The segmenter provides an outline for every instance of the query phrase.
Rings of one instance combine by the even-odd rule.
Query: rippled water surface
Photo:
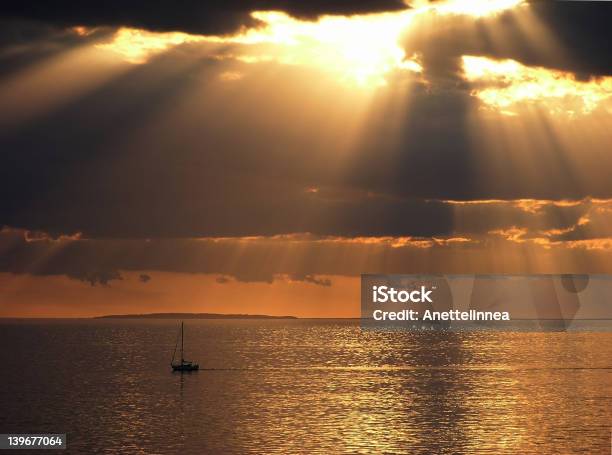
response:
[[[169,363],[177,333],[178,321],[162,320],[6,320],[0,323],[0,432],[68,433],[68,453],[220,453],[367,453],[454,454],[467,453],[610,454],[612,415],[612,333],[411,333],[361,331],[357,321],[331,320],[186,321],[187,358],[199,361],[202,371],[189,374],[171,373]]]

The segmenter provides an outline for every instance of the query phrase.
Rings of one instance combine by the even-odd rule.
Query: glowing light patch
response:
[[[83,26],[76,26],[71,28],[72,31],[78,35],[82,37],[87,36],[94,32],[95,29],[91,29]]]
[[[512,110],[528,103],[537,102],[537,107],[542,108],[552,113],[561,113],[570,115],[587,113],[591,112],[612,96],[612,78],[608,77],[589,81],[579,81],[570,73],[535,67],[529,67],[512,60],[505,60],[499,61],[483,57],[463,56],[463,65],[465,76],[468,81],[477,83],[479,87],[472,93],[487,105],[496,109],[503,113],[517,114]]]
[[[408,28],[414,16],[434,12],[442,14],[463,14],[477,16],[493,14],[521,4],[524,0],[451,0],[444,2],[430,3],[426,1],[418,2],[413,8],[398,12],[347,16],[324,16],[315,21],[303,21],[278,11],[255,11],[250,15],[265,25],[256,28],[245,29],[232,36],[215,36],[191,35],[184,33],[156,33],[130,28],[120,28],[108,43],[99,44],[95,47],[117,53],[127,61],[135,64],[144,63],[152,56],[181,44],[198,42],[271,45],[265,52],[253,46],[245,46],[238,49],[233,57],[247,63],[274,61],[284,64],[313,66],[334,74],[344,81],[354,82],[362,86],[384,84],[386,75],[395,70],[401,70],[419,73],[422,69],[418,61],[405,54],[399,42],[402,32]],[[84,32],[85,28],[79,27],[80,32]]]
[[[150,32],[143,30],[128,28],[120,28],[114,35],[111,41],[107,43],[96,44],[96,48],[113,52],[122,56],[125,61],[135,64],[139,64],[146,63],[151,56],[167,50],[172,47],[182,44],[192,42],[199,42],[207,39],[202,36],[197,36],[179,32],[165,33],[160,33]]]
[[[229,82],[234,81],[241,80],[244,76],[242,73],[233,71],[227,71],[220,74],[219,77],[221,80]]]
[[[441,13],[446,13],[462,15],[468,15],[476,17],[481,17],[496,14],[515,7],[526,2],[523,0],[487,0],[483,1],[475,0],[451,0],[438,4],[434,4],[432,8]]]
[[[263,29],[250,31],[243,37],[246,42],[273,43],[284,47],[279,58],[284,64],[314,65],[339,75],[343,80],[351,80],[360,84],[384,83],[384,75],[395,69],[403,69],[418,72],[422,69],[417,62],[408,60],[398,42],[401,33],[410,23],[412,13],[400,13],[378,14],[351,17],[333,16],[324,16],[316,22],[299,21],[281,12],[255,12],[252,16],[268,25]]]
[[[120,28],[109,42],[96,45],[97,48],[117,53],[130,63],[139,64],[147,62],[150,57],[181,44],[198,42],[243,44],[247,45],[262,44],[273,45],[265,54],[257,54],[257,51],[247,46],[236,51],[240,54],[232,56],[246,63],[266,61],[276,61],[283,64],[316,66],[326,71],[339,75],[341,79],[364,85],[384,83],[384,75],[395,69],[420,72],[422,67],[415,61],[407,59],[398,42],[401,32],[409,24],[412,12],[367,15],[354,17],[326,16],[314,22],[296,20],[283,12],[252,12],[253,17],[266,25],[255,29],[249,29],[233,36],[198,36],[181,33],[156,33],[128,28]]]

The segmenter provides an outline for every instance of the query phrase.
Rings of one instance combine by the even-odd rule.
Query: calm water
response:
[[[612,333],[437,333],[361,332],[357,321],[186,321],[187,357],[199,361],[204,370],[190,374],[170,373],[169,363],[177,332],[177,321],[107,320],[0,321],[0,432],[68,433],[68,453],[225,453],[378,453],[445,454],[468,453],[609,454],[612,420]]]

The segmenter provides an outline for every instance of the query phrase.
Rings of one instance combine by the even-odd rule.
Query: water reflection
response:
[[[21,357],[31,360],[21,370],[2,370],[0,427],[7,431],[68,432],[69,453],[395,453],[427,454],[434,453],[602,453],[609,448],[609,423],[612,418],[612,335],[607,333],[515,333],[387,332],[361,331],[355,321],[196,321],[190,331],[190,349],[201,362],[202,370],[192,374],[171,374],[167,355],[174,342],[174,321],[86,321],[4,324],[0,333],[2,345],[0,360],[4,364]]]

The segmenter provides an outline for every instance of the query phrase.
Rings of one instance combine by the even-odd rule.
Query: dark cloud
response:
[[[508,273],[524,272],[525,264],[517,260],[536,256],[544,258],[529,267],[549,264],[561,270],[585,270],[602,272],[609,269],[609,240],[612,236],[609,224],[611,202],[586,200],[573,205],[562,205],[544,201],[484,202],[473,204],[446,203],[454,206],[455,220],[452,233],[445,237],[428,236],[404,239],[386,238],[321,237],[307,234],[261,238],[110,240],[57,237],[6,228],[0,232],[0,272],[39,275],[64,275],[92,284],[108,285],[111,281],[121,279],[124,271],[140,272],[140,281],[147,283],[150,271],[213,274],[220,285],[231,281],[270,283],[279,278],[325,286],[333,285],[327,275],[357,275],[364,273],[469,272]],[[542,273],[551,271],[533,269]],[[575,242],[592,242],[583,245]]]
[[[151,280],[151,276],[147,274],[141,274],[139,275],[139,279],[142,283],[146,283],[149,282]]]
[[[223,67],[209,60],[183,61],[167,57],[151,64],[136,66],[115,81],[35,122],[0,134],[0,148],[12,151],[0,157],[0,190],[13,197],[0,199],[0,223],[49,233],[82,232],[84,236],[126,238],[267,235],[308,232],[318,235],[446,235],[452,223],[450,207],[403,196],[399,198],[369,192],[367,186],[338,197],[333,192],[353,185],[332,174],[329,159],[337,153],[338,131],[327,122],[328,115],[338,115],[325,99],[317,99],[315,107],[295,123],[293,106],[301,100],[295,96],[313,91],[305,80],[294,78],[279,96],[279,87],[260,88],[255,100],[247,79],[229,99],[202,98],[198,111],[188,114],[170,129],[164,126],[147,130],[148,124],[201,86],[203,80],[211,78],[212,89],[224,89],[214,78]],[[439,185],[439,177],[427,184],[427,176],[444,170],[424,161],[421,176],[413,184],[425,183],[422,194]],[[259,101],[266,102],[267,109],[252,113]],[[131,142],[125,138],[142,130],[148,131]],[[312,185],[324,188],[320,193],[307,192]]]
[[[301,281],[323,286],[331,285],[330,275],[358,276],[362,273],[541,273],[581,271],[585,273],[610,273],[609,249],[565,248],[561,245],[545,248],[531,242],[519,243],[505,239],[501,236],[484,238],[477,243],[461,242],[420,247],[418,243],[393,246],[391,242],[353,241],[349,240],[305,241],[274,239],[251,240],[247,242],[238,240],[160,240],[148,242],[140,240],[90,240],[68,241],[61,245],[47,241],[18,243],[0,253],[0,272],[41,276],[56,276],[63,275],[92,284],[112,285],[112,281],[122,279],[122,273],[147,271],[219,275],[224,278],[216,281],[223,284],[231,280],[246,283],[258,282],[270,283],[277,279]],[[538,257],[538,261],[526,263],[525,258]],[[238,258],[234,262],[227,258]]]
[[[321,286],[328,287],[332,285],[331,279],[327,278],[320,278],[312,274],[292,274],[288,277],[294,281],[302,281],[313,284]]]
[[[244,26],[253,26],[258,24],[250,17],[250,12],[257,10],[281,10],[298,17],[311,18],[326,14],[350,14],[369,13],[405,9],[406,5],[400,0],[364,0],[352,1],[342,0],[320,1],[278,0],[233,0],[220,2],[208,1],[184,1],[179,3],[168,1],[149,2],[145,1],[136,1],[126,2],[114,1],[99,3],[70,0],[61,0],[50,3],[42,1],[10,2],[3,5],[0,9],[2,16],[41,21],[59,26],[83,25],[88,26],[127,26],[147,29],[154,31],[179,31],[197,34],[225,34],[233,32]]]
[[[11,20],[1,16],[0,21],[0,78],[10,76],[36,63],[47,61],[52,58],[60,56],[67,51],[108,38],[114,30],[104,28],[98,29],[84,36],[77,34],[74,30],[57,27],[51,24],[22,20]]]
[[[92,286],[99,284],[103,286],[109,286],[111,281],[116,280],[121,280],[123,279],[120,273],[114,269],[110,271],[81,271],[77,272],[67,273],[67,277],[88,283]]]
[[[279,273],[275,276],[274,272],[268,271],[261,273],[255,273],[251,270],[243,271],[231,276],[222,275],[217,277],[215,281],[220,284],[225,284],[230,283],[234,280],[238,282],[261,282],[272,283],[273,279],[285,277],[292,281],[299,281],[309,283],[320,286],[328,287],[332,285],[331,279],[327,278],[320,278],[313,274],[301,273],[293,273],[286,275],[283,273]]]
[[[612,42],[612,28],[609,24],[612,20],[612,2],[604,1],[563,1],[553,2],[541,0],[533,1],[531,7],[536,18],[549,29],[567,56],[559,67],[573,71],[581,75],[612,75],[612,55],[609,51],[608,43]],[[545,62],[554,66],[555,62]],[[537,57],[544,59],[543,55]],[[535,59],[533,63],[539,63]]]
[[[453,59],[465,55],[478,55],[501,59],[513,59],[530,66],[539,66],[573,72],[581,78],[595,76],[612,75],[612,55],[608,52],[606,43],[612,42],[612,30],[609,25],[612,18],[612,2],[536,1],[525,7],[515,8],[494,16],[476,18],[463,15],[423,15],[407,30],[405,43],[409,54],[415,51],[422,52],[429,61],[429,66],[438,65],[438,71],[452,72],[458,66],[452,64]]]

